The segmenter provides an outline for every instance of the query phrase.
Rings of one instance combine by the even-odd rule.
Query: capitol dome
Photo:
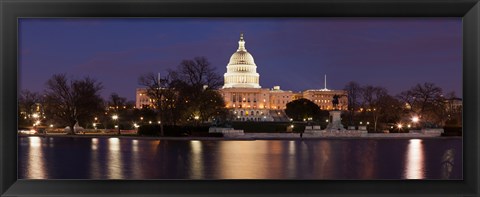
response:
[[[255,64],[253,56],[246,50],[245,46],[245,42],[243,38],[243,34],[240,34],[239,46],[237,50],[231,57],[229,62],[227,66],[227,71],[224,75],[224,84],[223,88],[262,88],[259,84],[259,75],[256,70],[257,68],[256,64]]]
[[[237,65],[241,64],[248,65],[255,65],[253,57],[250,53],[245,50],[246,51],[238,51],[233,54],[230,59],[229,64],[230,65]]]

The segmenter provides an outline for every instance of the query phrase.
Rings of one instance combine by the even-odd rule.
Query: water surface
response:
[[[216,141],[158,140],[115,138],[81,138],[59,137],[19,137],[18,162],[18,179],[363,179],[462,179],[462,138],[404,139],[327,139],[232,141]]]

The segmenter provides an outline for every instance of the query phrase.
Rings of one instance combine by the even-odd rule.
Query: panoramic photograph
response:
[[[235,179],[328,180],[399,180],[412,179],[435,180],[463,180],[462,95],[462,18],[328,18],[18,18],[18,179],[95,179],[152,180],[156,179],[209,180]]]

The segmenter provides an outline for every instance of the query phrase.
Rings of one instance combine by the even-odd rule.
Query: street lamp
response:
[[[416,127],[416,126],[419,121],[419,117],[417,116],[415,116],[411,118],[412,123],[413,121],[413,126]]]
[[[115,122],[116,123],[118,123],[118,121],[117,121],[119,117],[117,116],[119,115],[113,115],[112,118]],[[120,129],[118,125],[114,125],[116,126],[114,127],[118,129],[118,135],[122,134],[120,133]]]
[[[403,125],[399,123],[398,125],[397,123],[397,128],[400,129],[401,129]]]
[[[417,116],[413,116],[415,117],[412,117],[411,121],[412,119],[412,122],[416,123],[420,120],[419,119]]]
[[[36,128],[40,123],[41,122],[37,119],[40,117],[38,113],[33,113],[35,114],[32,114],[33,119],[34,117],[35,123],[33,125],[33,129],[36,130]]]
[[[199,122],[198,124],[198,121],[200,117],[197,115],[195,116],[194,117],[196,126],[198,126]]]

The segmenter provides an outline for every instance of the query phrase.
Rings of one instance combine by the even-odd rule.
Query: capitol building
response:
[[[332,100],[334,95],[340,95],[338,108],[342,110],[348,110],[348,100],[346,91],[342,90],[330,90],[326,88],[326,79],[324,89],[312,89],[299,92],[295,92],[288,90],[281,90],[279,85],[270,89],[260,87],[260,75],[257,71],[257,66],[251,53],[247,51],[243,34],[241,34],[238,43],[238,48],[232,55],[226,67],[226,72],[224,75],[224,85],[219,91],[224,99],[227,108],[233,116],[235,121],[287,121],[289,120],[284,111],[288,102],[302,98],[308,99],[315,103],[323,110],[333,110]],[[145,89],[139,87],[136,93],[136,107],[139,108],[150,105],[149,100],[145,93]]]

